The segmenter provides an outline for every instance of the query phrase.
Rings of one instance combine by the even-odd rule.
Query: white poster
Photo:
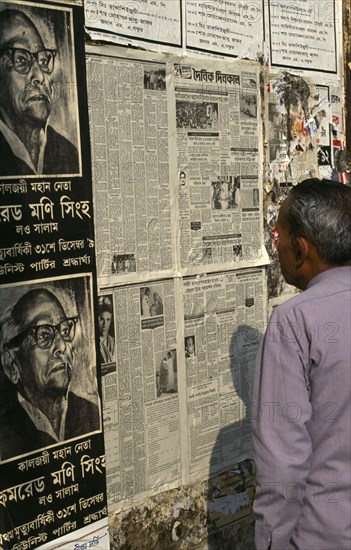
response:
[[[268,0],[267,7],[268,28],[269,32],[269,55],[271,65],[291,68],[302,69],[331,73],[337,73],[337,36],[338,22],[341,17],[342,4],[340,0],[295,0],[291,1],[279,0]]]

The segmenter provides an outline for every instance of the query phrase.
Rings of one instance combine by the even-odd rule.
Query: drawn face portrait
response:
[[[16,10],[4,10],[12,13],[5,18],[0,11],[0,49],[4,51],[0,55],[0,78],[1,84],[0,109],[7,123],[13,131],[17,130],[19,125],[24,122],[36,126],[44,127],[51,112],[52,100],[52,87],[50,75],[54,65],[54,52],[46,50],[39,33],[35,26],[26,15]]]
[[[19,379],[17,383],[23,387],[26,398],[33,402],[39,394],[66,393],[72,376],[72,368],[74,356],[71,343],[75,333],[75,323],[67,318],[61,304],[55,296],[46,290],[39,290],[32,293],[30,303],[23,302],[23,311],[19,333],[27,333],[18,347],[10,351],[17,369]]]
[[[107,336],[110,326],[112,318],[112,314],[109,311],[105,310],[99,315],[98,320],[100,336],[105,338]]]

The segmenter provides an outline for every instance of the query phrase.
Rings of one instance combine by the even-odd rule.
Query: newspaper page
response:
[[[102,364],[101,370],[102,374],[103,402],[103,416],[104,430],[106,461],[107,498],[109,510],[113,510],[120,499],[120,474],[119,433],[117,391],[117,367],[116,362],[110,363]],[[107,316],[103,310],[99,317],[99,327],[103,318]],[[108,332],[112,330],[113,324],[111,328],[107,329]]]
[[[100,331],[100,351],[103,368],[104,421],[107,464],[109,513],[125,504],[130,504],[150,494],[177,486],[181,483],[179,395],[178,390],[178,362],[176,338],[175,282],[171,279],[138,285],[110,288],[100,293],[98,322]]]
[[[100,286],[136,280],[146,276],[151,277],[169,276],[174,273],[175,251],[172,245],[169,169],[168,106],[166,86],[166,63],[158,58],[141,54],[130,55],[129,59],[110,56],[110,52],[123,51],[113,48],[105,49],[97,48],[101,55],[87,54],[88,95],[93,166],[93,189],[96,213],[97,272]]]
[[[187,404],[188,454],[189,476],[191,480],[211,478],[220,471],[244,458],[251,452],[251,443],[249,414],[255,365],[255,358],[260,337],[264,330],[265,320],[265,291],[264,270],[260,268],[248,270],[224,272],[198,277],[184,277],[184,337]]]
[[[173,71],[175,98],[175,117],[176,157],[173,161],[172,172],[178,176],[173,188],[178,189],[180,249],[180,263],[183,273],[192,274],[216,269],[261,265],[267,261],[263,244],[261,193],[259,182],[261,171],[259,85],[259,67],[257,63],[249,62],[226,63],[222,61],[188,60],[174,64]]]
[[[173,51],[179,50],[182,45],[182,0],[126,0],[117,2],[116,0],[85,0],[85,19],[86,29],[93,40],[113,42],[126,46],[130,45],[160,52]]]
[[[263,26],[264,22],[263,11],[264,0],[256,0],[248,2],[243,2],[236,0],[226,0],[219,2],[211,0],[186,0],[186,49],[191,50],[196,50],[211,54],[215,53],[223,55],[246,57],[250,59],[257,59],[263,49]]]
[[[338,53],[337,36],[341,36],[342,0],[296,0],[292,1],[280,0],[268,0],[266,7],[267,27],[269,34],[266,41],[269,48],[268,54],[271,65],[290,68],[310,70],[329,73],[337,73],[337,61]]]

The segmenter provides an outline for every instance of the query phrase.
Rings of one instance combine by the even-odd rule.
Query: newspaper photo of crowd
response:
[[[134,254],[126,254],[122,255],[113,255],[111,266],[111,270],[112,274],[118,274],[132,272],[136,272],[136,260]]]
[[[176,124],[177,128],[196,129],[206,130],[204,129],[218,130],[218,103],[210,102],[176,101]]]
[[[164,68],[159,68],[157,69],[148,67],[144,69],[144,89],[151,90],[166,90],[166,76]]]

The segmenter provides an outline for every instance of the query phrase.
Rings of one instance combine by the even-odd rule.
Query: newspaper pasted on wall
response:
[[[105,439],[107,462],[108,504],[111,511],[130,505],[160,491],[172,488],[184,483],[212,477],[229,465],[251,454],[249,411],[255,359],[259,338],[264,329],[265,312],[264,287],[264,273],[262,267],[249,270],[230,271],[195,277],[178,278],[110,288],[100,294],[99,302],[100,350],[102,358]]]
[[[195,61],[184,64],[175,58],[130,51],[127,59],[121,57],[127,53],[116,47],[88,48],[88,78],[93,168],[93,182],[95,206],[99,223],[96,231],[98,276],[100,287],[134,281],[217,270],[262,265],[268,261],[263,242],[261,195],[259,187],[260,165],[259,132],[259,77],[258,64]]]

